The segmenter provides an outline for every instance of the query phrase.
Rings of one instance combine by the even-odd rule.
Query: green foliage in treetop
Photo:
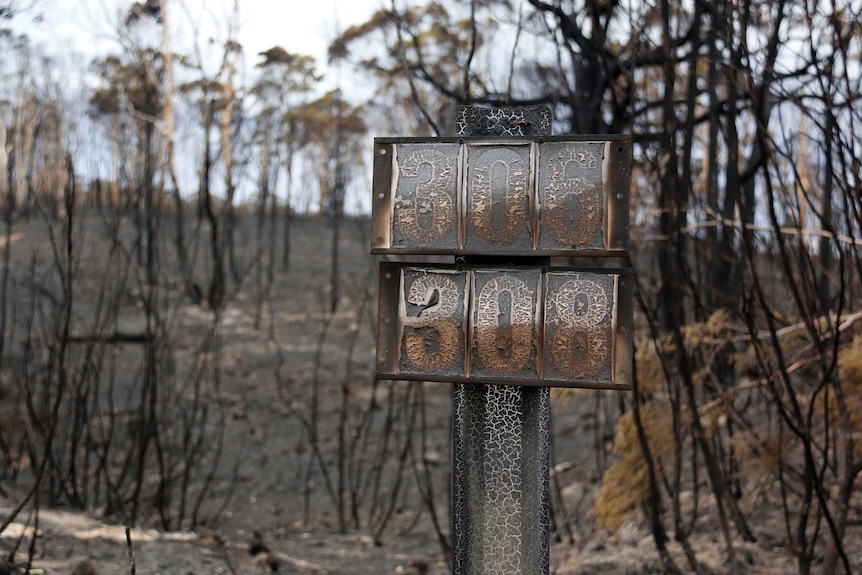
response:
[[[286,89],[297,91],[307,91],[312,89],[316,83],[322,79],[321,75],[316,72],[314,56],[302,55],[289,52],[280,46],[275,46],[258,54],[263,59],[255,65],[264,72],[257,85],[265,85],[267,81],[278,84]]]
[[[354,107],[340,96],[339,91],[335,90],[326,93],[319,98],[292,111],[291,118],[306,128],[307,132],[322,142],[329,144],[331,136],[338,134],[342,138],[348,135],[364,135],[368,129],[364,119],[362,107]]]
[[[422,47],[436,46],[440,51],[440,55],[456,56],[459,50],[463,50],[466,46],[465,38],[459,34],[473,29],[473,24],[469,18],[455,18],[447,7],[438,2],[431,2],[424,5],[412,6],[402,11],[395,11],[388,9],[378,10],[366,22],[349,28],[330,45],[329,56],[331,61],[347,58],[351,53],[351,45],[357,41],[366,40],[374,34],[392,26],[402,29],[415,31],[411,35],[413,47],[420,51]],[[490,22],[481,28],[484,33],[492,32],[494,27]],[[398,47],[393,43],[390,47],[390,55],[396,55]],[[485,5],[492,3],[479,3]]]
[[[346,29],[330,46],[328,50],[328,57],[331,62],[347,58],[350,54],[350,45],[357,40],[361,40],[375,31],[383,28],[393,20],[393,13],[389,10],[378,10],[373,14],[369,20],[359,25],[352,26]],[[369,60],[367,64],[371,64],[374,60]]]
[[[150,116],[155,116],[161,110],[162,100],[160,86],[164,73],[164,61],[161,52],[151,49],[141,51],[139,60],[126,61],[116,56],[109,56],[94,62],[93,69],[104,81],[103,85],[93,91],[89,102],[91,111],[94,115],[115,115],[128,106],[135,111]]]
[[[443,84],[458,80],[463,74],[463,67],[483,44],[483,38],[493,34],[498,25],[492,17],[475,22],[468,11],[458,15],[455,9],[437,1],[425,4],[409,6],[402,10],[379,10],[364,23],[350,27],[331,43],[329,50],[329,60],[334,61],[355,58],[361,67],[385,77],[391,77],[401,73],[405,69],[429,82],[439,85],[445,91]],[[358,48],[369,43],[385,48],[385,52],[376,53]],[[479,2],[477,8],[487,7],[495,2]]]

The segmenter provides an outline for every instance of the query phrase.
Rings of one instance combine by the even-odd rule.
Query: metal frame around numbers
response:
[[[627,390],[632,378],[632,270],[593,266],[603,258],[628,255],[631,142],[627,136],[551,136],[551,111],[543,108],[459,108],[456,117],[457,138],[375,138],[371,253],[398,257],[415,254],[454,255],[458,264],[381,263],[376,377],[453,383],[452,567],[455,575],[548,575],[549,564],[550,386]],[[585,259],[590,267],[550,266],[556,257]]]
[[[408,255],[413,254],[502,255],[525,257],[562,256],[619,256],[627,253],[631,146],[629,137],[615,136],[598,141],[595,137],[549,136],[542,137],[376,138],[374,160],[374,199],[372,205],[372,254]]]
[[[386,262],[380,265],[380,308],[388,311],[378,324],[377,377],[386,379],[591,388],[624,390],[630,388],[632,355],[631,336],[633,275],[630,270],[474,264],[424,266],[420,264]]]

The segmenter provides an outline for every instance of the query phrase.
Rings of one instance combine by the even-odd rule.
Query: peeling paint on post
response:
[[[377,138],[375,144],[371,253],[399,256],[414,254],[450,254],[458,263],[431,265],[389,262],[381,264],[377,366],[377,378],[453,382],[453,568],[456,575],[548,575],[549,563],[550,386],[628,390],[632,375],[632,270],[593,266],[575,268],[552,265],[551,257],[585,256],[588,262],[627,254],[631,146],[628,137],[551,136],[551,113],[546,107],[497,109],[464,107],[457,112],[455,138]]]
[[[550,390],[546,387],[534,387],[456,383],[453,390],[454,417],[453,434],[453,571],[455,575],[500,574],[547,575],[549,567]],[[491,110],[467,107],[460,110],[457,118],[458,136],[480,135],[484,131],[519,136],[551,134],[551,114],[545,107],[528,110]],[[513,362],[509,357],[509,368],[520,369],[526,367]],[[510,190],[505,190],[504,196],[510,206]],[[517,288],[508,285],[511,300]],[[528,282],[520,282],[523,290],[529,290]],[[514,346],[516,334],[507,334],[513,341],[509,344]],[[496,230],[492,215],[489,226]],[[510,322],[516,314],[511,312],[507,318]],[[512,331],[519,329],[510,323]]]

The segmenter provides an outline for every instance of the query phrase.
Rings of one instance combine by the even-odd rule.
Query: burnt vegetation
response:
[[[792,555],[797,573],[859,573],[862,538],[862,252],[862,26],[862,2],[609,0],[424,2],[395,0],[334,40],[328,56],[374,91],[362,102],[340,90],[322,94],[315,59],[276,46],[258,55],[252,70],[235,33],[238,11],[226,15],[215,61],[172,35],[187,15],[171,0],[129,3],[113,32],[123,50],[94,58],[86,74],[93,82],[75,85],[31,43],[21,22],[38,14],[39,2],[0,2],[0,441],[0,496],[12,501],[12,514],[0,518],[0,534],[15,520],[37,527],[40,508],[66,506],[123,523],[172,530],[219,525],[254,465],[245,447],[264,441],[248,411],[254,400],[240,391],[229,343],[255,340],[261,367],[245,367],[272,387],[268,405],[291,423],[282,461],[304,503],[296,520],[340,532],[362,531],[380,545],[422,522],[445,555],[450,549],[445,461],[447,429],[428,413],[448,408],[426,385],[373,381],[370,347],[376,339],[376,263],[367,253],[365,210],[370,135],[444,135],[450,132],[453,105],[551,106],[557,134],[630,134],[635,145],[632,170],[631,265],[637,270],[636,375],[632,393],[566,392],[558,400],[586,405],[593,482],[563,463],[552,472],[554,543],[583,547],[600,535],[641,528],[651,538],[658,570],[669,573],[749,573],[752,549],[776,547]],[[34,548],[24,535],[3,552],[14,563]],[[722,549],[717,561],[705,549],[716,540]],[[362,248],[344,258],[344,244]]]

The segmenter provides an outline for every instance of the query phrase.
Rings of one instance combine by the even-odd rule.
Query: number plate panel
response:
[[[532,251],[531,224],[530,217],[534,209],[532,191],[533,165],[532,145],[491,145],[485,143],[465,145],[466,175],[465,193],[466,227],[465,249],[475,251]]]
[[[619,256],[628,249],[631,144],[626,136],[613,136],[598,141],[593,137],[558,136],[488,137],[451,138],[375,138],[372,215],[372,254],[423,254],[546,256],[560,255]]]
[[[471,338],[471,365],[470,376],[478,378],[499,378],[525,380],[536,380],[540,379],[537,348],[541,283],[540,270],[521,269],[516,271],[486,270],[479,269],[471,272],[472,277],[470,298]]]
[[[553,268],[534,266],[499,267],[482,265],[456,266],[383,263],[381,268],[379,328],[376,377],[392,379],[614,389],[629,389],[632,375],[632,270]]]
[[[394,161],[394,187],[392,238],[394,246],[412,246],[418,249],[444,249],[453,250],[457,248],[459,231],[457,214],[460,207],[457,182],[459,145],[445,144],[430,145],[421,143],[409,143],[390,148]]]

